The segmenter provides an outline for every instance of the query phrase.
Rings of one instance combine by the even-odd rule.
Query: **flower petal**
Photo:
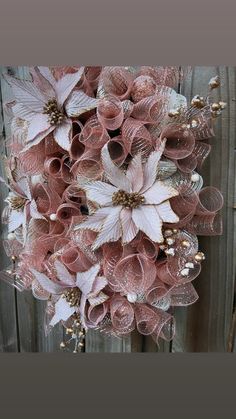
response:
[[[53,75],[49,67],[43,66],[38,66],[38,69],[42,75],[50,84],[54,89],[55,91],[56,81],[56,80]]]
[[[147,161],[144,166],[143,170],[143,174],[144,178],[143,181],[143,186],[140,192],[144,192],[152,186],[156,179],[158,166],[158,163],[162,155],[165,148],[165,142],[167,141],[162,141],[159,146],[159,149],[151,153]]]
[[[56,128],[54,131],[54,138],[58,145],[64,149],[68,151],[70,147],[70,140],[72,124],[71,120],[67,119],[67,120],[58,126]]]
[[[123,244],[128,243],[133,240],[133,238],[137,235],[138,231],[138,229],[134,222],[132,218],[132,211],[129,209],[123,208],[120,213],[120,218],[122,230],[122,242]]]
[[[33,67],[29,70],[33,78],[34,83],[38,88],[44,95],[48,100],[53,99],[54,99],[56,95],[54,85],[55,87],[56,82],[49,68],[47,67]]]
[[[90,200],[95,202],[102,206],[112,205],[112,196],[116,191],[117,193],[117,188],[107,183],[99,181],[93,181],[95,182],[90,182],[84,185],[83,188],[85,190],[87,198]]]
[[[131,161],[128,167],[126,174],[127,178],[130,180],[132,186],[132,190],[133,192],[137,192],[142,188],[143,184],[143,170],[142,166],[141,153],[138,153]]]
[[[163,222],[175,223],[179,221],[179,217],[176,215],[172,209],[169,201],[166,201],[161,204],[157,205],[156,204],[156,209],[159,215]]]
[[[12,106],[12,111],[15,116],[19,118],[23,119],[27,121],[31,121],[31,120],[37,113],[32,111],[32,110],[26,107],[20,103],[16,103],[16,104]]]
[[[165,185],[164,183],[160,181],[156,181],[151,188],[146,191],[143,196],[145,197],[145,204],[151,204],[156,205],[161,203],[179,194],[179,192],[170,186]]]
[[[35,139],[38,135],[43,133],[48,130],[49,127],[50,129],[50,124],[49,124],[47,115],[38,113],[29,121],[28,133],[27,138],[27,142],[29,142]]]
[[[106,176],[111,183],[118,188],[123,190],[127,192],[131,192],[131,183],[129,179],[128,179],[123,171],[114,164],[111,158],[109,153],[107,143],[103,148],[101,153],[102,161]]]
[[[48,135],[56,128],[53,126],[49,126],[49,128],[41,133],[38,134],[33,140],[28,142],[25,146],[24,149],[19,153],[23,153],[28,150],[33,146],[34,146],[38,144]]]
[[[78,72],[67,74],[58,81],[55,86],[55,90],[57,95],[58,103],[59,105],[63,105],[65,101],[68,97],[73,89],[80,80],[82,76],[84,71],[84,67],[81,67]]]
[[[46,275],[32,268],[30,270],[33,274],[36,279],[40,284],[43,288],[43,289],[47,291],[51,294],[60,294],[64,291],[65,287],[64,285],[57,284],[49,279]]]
[[[101,231],[101,229],[107,217],[110,213],[110,207],[105,207],[99,209],[93,214],[88,217],[86,221],[82,222],[82,223],[75,226],[74,230],[76,231],[82,229],[88,229],[96,232]]]
[[[55,307],[55,313],[50,322],[51,327],[52,326],[55,326],[58,322],[62,320],[65,321],[75,312],[75,307],[71,307],[64,297],[62,297],[56,302]]]
[[[91,293],[90,294],[90,298],[94,296],[99,294],[105,287],[108,283],[108,280],[103,276],[97,276],[94,282]]]
[[[94,242],[92,246],[92,250],[99,248],[102,244],[110,242],[116,241],[120,238],[122,233],[120,219],[120,212],[122,208],[122,206],[118,206],[114,207],[109,207],[109,214],[103,224],[100,232]]]
[[[20,194],[21,196],[26,197],[27,197],[30,201],[32,197],[31,195],[31,191],[29,182],[28,178],[24,176],[18,180],[15,188],[16,192]]]
[[[12,89],[13,94],[17,101],[32,111],[40,113],[43,111],[43,108],[47,100],[44,96],[34,84],[33,82],[25,80],[20,80],[8,75],[3,76],[10,85]]]
[[[158,243],[162,243],[163,241],[162,230],[162,223],[161,219],[160,219],[155,207],[152,205],[144,205],[139,207],[132,210],[132,218],[137,227],[142,231],[153,241]]]
[[[101,292],[96,296],[87,298],[89,299],[88,300],[90,304],[90,306],[94,307],[98,305],[102,304],[109,299],[109,295],[108,297],[105,293]]]
[[[70,117],[77,117],[86,112],[97,107],[99,100],[95,98],[93,98],[85,94],[82,90],[78,90],[73,92],[72,93],[67,100],[65,106],[66,114]]]
[[[91,291],[95,280],[99,272],[100,268],[100,264],[97,264],[93,266],[88,270],[84,272],[78,272],[76,276],[76,284],[83,294],[87,296]]]
[[[23,211],[21,211],[11,210],[8,221],[8,231],[11,232],[12,232],[22,225],[24,221],[24,215]]]
[[[30,214],[33,219],[42,219],[46,220],[46,218],[41,214],[39,212],[37,208],[37,205],[35,200],[33,199],[30,203]]]
[[[65,284],[73,287],[74,285],[75,287],[75,280],[73,276],[72,276],[64,265],[63,263],[62,263],[58,260],[57,259],[54,263],[58,279],[62,281]]]

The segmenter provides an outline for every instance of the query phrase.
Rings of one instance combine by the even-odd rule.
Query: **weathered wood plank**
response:
[[[7,284],[0,280],[0,351],[16,352],[18,351],[17,332],[16,316],[15,305],[15,290]],[[0,85],[0,176],[5,177],[3,169],[3,158],[5,154],[4,129],[3,115],[2,111],[1,94],[1,82]],[[0,270],[4,269],[10,264],[3,247],[3,243],[2,239],[4,234],[7,234],[6,230],[7,230],[6,226],[0,224],[0,234],[1,238],[0,243]],[[0,212],[1,214],[4,207],[4,200],[7,195],[8,191],[2,184],[0,190]],[[11,310],[8,308],[11,307]]]
[[[130,338],[123,339],[119,338],[112,337],[107,335],[105,335],[99,331],[93,331],[91,330],[86,333],[85,350],[87,352],[111,352],[115,353],[122,352],[130,352],[131,350],[131,343]]]
[[[223,235],[219,237],[212,237],[200,238],[200,247],[206,254],[207,260],[203,263],[201,275],[193,282],[200,297],[198,302],[188,308],[179,308],[174,311],[177,322],[177,333],[172,346],[172,351],[177,352],[212,352],[223,352],[227,350],[228,340],[232,316],[234,288],[234,275],[235,255],[233,251],[234,247],[233,215],[234,183],[235,185],[234,168],[235,162],[234,158],[235,138],[235,101],[231,100],[235,97],[235,67],[195,67],[187,80],[182,86],[183,94],[190,98],[197,94],[204,95],[210,78],[218,73],[221,78],[221,88],[214,93],[216,100],[222,99],[228,103],[228,107],[216,122],[215,127],[215,138],[209,141],[212,145],[212,151],[202,171],[205,185],[214,185],[222,191],[225,201],[224,207],[222,211],[223,221]]]

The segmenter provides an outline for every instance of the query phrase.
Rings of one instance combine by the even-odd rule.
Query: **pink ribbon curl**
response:
[[[166,138],[166,146],[164,151],[164,155],[169,158],[176,160],[183,159],[189,156],[193,152],[195,144],[195,139],[192,133],[188,128],[184,127],[180,124],[170,124],[162,130],[160,138],[162,139]]]
[[[127,99],[129,97],[132,87],[133,82],[133,78],[131,74],[123,67],[105,67],[101,74],[101,82],[104,89],[106,93],[108,93],[117,97],[121,100]]]
[[[138,153],[140,153],[144,156],[148,156],[154,148],[153,141],[149,132],[142,122],[135,119],[129,116],[124,122],[122,126],[121,133],[127,148],[128,152],[133,156]]]

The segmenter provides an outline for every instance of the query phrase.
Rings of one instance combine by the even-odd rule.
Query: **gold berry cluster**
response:
[[[120,191],[114,193],[112,197],[112,202],[114,206],[121,205],[124,207],[134,209],[132,208],[136,208],[143,204],[145,201],[145,197],[136,192],[130,193],[127,192],[122,190],[118,190]]]
[[[75,287],[68,290],[63,294],[64,297],[71,307],[78,306],[80,301],[81,293],[80,289]]]
[[[62,123],[65,117],[58,107],[58,105],[56,99],[50,99],[44,107],[43,109],[43,113],[48,115],[49,117],[49,123],[52,125],[58,125]]]
[[[77,313],[72,316],[72,323],[71,327],[67,327],[66,330],[66,335],[68,335],[68,339],[65,340],[60,343],[60,349],[64,351],[64,350],[68,349],[69,351],[69,348],[72,342],[74,344],[74,348],[73,353],[76,353],[81,352],[84,350],[85,332],[82,325],[81,324],[80,318],[78,313]]]

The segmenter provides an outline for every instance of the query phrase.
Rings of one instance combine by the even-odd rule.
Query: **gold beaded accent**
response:
[[[199,252],[195,255],[194,259],[195,257],[195,261],[200,262],[204,260],[205,260],[205,254],[203,252]]]
[[[71,327],[67,327],[66,330],[66,335],[70,336],[60,343],[60,349],[64,351],[71,351],[75,353],[83,352],[84,351],[85,343],[85,331],[81,322],[79,313],[76,313],[71,316]],[[72,351],[71,344],[73,345],[73,351]]]
[[[195,107],[200,109],[204,107],[206,104],[204,98],[198,95],[195,95],[192,100],[191,103],[191,105]]]
[[[145,197],[136,192],[130,193],[124,191],[122,190],[118,190],[120,191],[114,193],[112,197],[112,201],[114,206],[121,205],[124,207],[134,209],[132,208],[136,208],[143,204],[145,201]]]
[[[219,76],[214,76],[216,77],[212,77],[209,82],[209,85],[210,89],[214,89],[219,87],[220,85],[220,80]]]
[[[79,288],[72,288],[64,293],[63,295],[71,307],[73,307],[79,304],[81,295],[81,290],[80,292]]]
[[[58,125],[62,123],[65,117],[65,116],[60,110],[58,107],[58,105],[56,99],[52,99],[47,102],[43,109],[43,113],[48,115],[49,117],[49,123],[52,125]]]

